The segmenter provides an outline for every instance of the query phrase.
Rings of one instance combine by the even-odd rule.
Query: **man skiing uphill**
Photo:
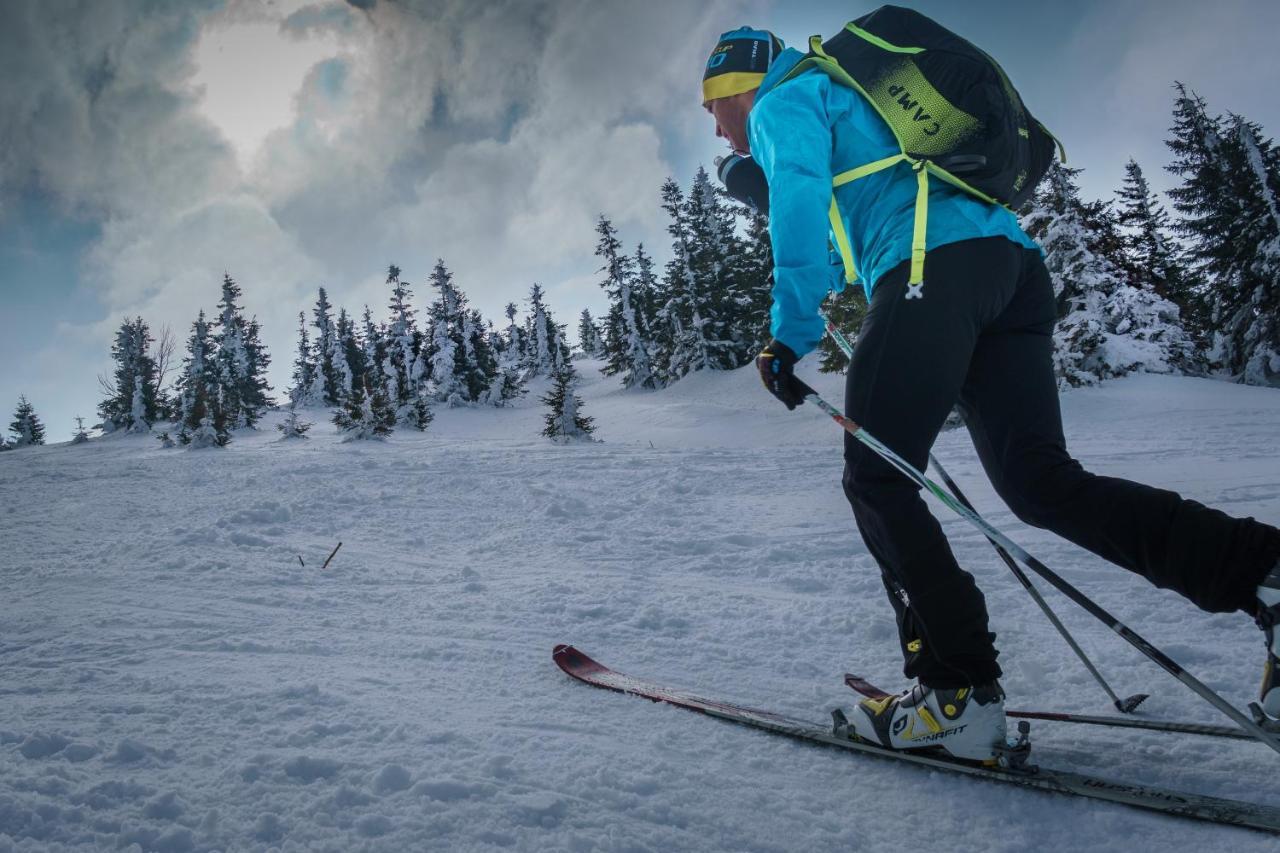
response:
[[[775,265],[770,343],[756,359],[764,384],[791,410],[812,391],[793,375],[796,362],[818,345],[825,326],[818,309],[829,290],[861,278],[870,302],[847,374],[846,414],[920,470],[948,413],[958,404],[988,477],[1016,515],[1185,597],[1208,612],[1246,612],[1265,628],[1267,645],[1263,709],[1280,717],[1280,531],[1251,519],[1236,519],[1165,490],[1086,472],[1066,451],[1052,360],[1055,296],[1040,250],[995,192],[978,194],[955,177],[987,175],[1024,199],[1052,156],[1052,138],[1025,111],[1010,84],[989,57],[917,13],[888,6],[851,24],[824,47],[815,40],[810,55],[788,49],[770,32],[744,28],[723,34],[705,67],[703,102],[735,153],[719,170],[727,185],[751,185],[751,170],[761,168],[764,179],[744,195],[769,214]],[[862,538],[879,564],[897,618],[910,690],[893,698],[862,701],[850,720],[859,737],[892,748],[940,746],[956,757],[989,762],[1005,739],[1004,695],[984,598],[970,574],[960,568],[916,485],[851,435],[846,435],[843,484]],[[987,90],[1015,105],[1008,139],[991,137],[981,154],[956,153],[958,144],[994,126],[973,119],[929,83],[916,37],[951,40],[928,58],[940,62],[961,51],[988,70],[997,82]],[[1007,143],[1010,169],[993,152]]]

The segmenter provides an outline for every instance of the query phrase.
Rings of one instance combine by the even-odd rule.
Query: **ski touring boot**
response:
[[[919,683],[900,695],[863,699],[846,719],[847,733],[867,742],[894,750],[935,749],[955,758],[983,763],[989,766],[1008,765],[1011,746],[1007,740],[1003,691],[997,681],[981,686],[945,689],[927,687]],[[1027,749],[1024,731],[1018,745]]]
[[[1261,721],[1271,729],[1280,729],[1280,562],[1257,589],[1258,605],[1257,623],[1266,636],[1267,651],[1260,694],[1260,709],[1267,716]]]

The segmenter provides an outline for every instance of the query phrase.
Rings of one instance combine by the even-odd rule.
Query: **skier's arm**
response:
[[[771,238],[774,258],[774,277],[771,334],[801,357],[816,348],[825,328],[818,311],[831,286],[828,212],[832,194],[831,150],[832,137],[821,89],[824,75],[812,75],[814,79],[799,78],[769,93],[752,113],[750,126],[752,150],[768,178]]]

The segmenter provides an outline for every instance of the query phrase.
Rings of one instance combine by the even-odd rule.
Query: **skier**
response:
[[[1245,612],[1265,630],[1267,649],[1261,700],[1265,712],[1280,717],[1280,530],[1252,519],[1237,519],[1168,491],[1088,472],[1066,451],[1052,360],[1056,300],[1041,251],[1008,208],[988,203],[941,181],[925,182],[904,162],[832,188],[834,176],[844,170],[885,160],[903,151],[886,121],[861,92],[814,65],[791,74],[807,55],[785,46],[773,33],[745,27],[722,35],[704,69],[703,103],[734,152],[720,165],[721,180],[759,208],[766,191],[774,262],[770,342],[755,360],[766,388],[792,410],[812,391],[793,374],[796,363],[818,345],[825,327],[818,308],[830,289],[843,287],[842,267],[859,271],[870,302],[847,375],[845,413],[920,470],[951,408],[959,406],[982,464],[998,493],[1023,522],[1048,530],[1213,612]],[[861,535],[879,565],[896,616],[910,689],[895,697],[863,700],[850,718],[858,737],[894,749],[940,746],[955,757],[993,763],[1006,738],[1001,672],[982,591],[959,565],[915,485],[863,444],[845,435],[843,486]],[[917,214],[917,190],[927,189],[927,233]]]

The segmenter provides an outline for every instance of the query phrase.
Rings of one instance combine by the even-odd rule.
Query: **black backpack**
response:
[[[851,22],[825,43],[817,36],[810,38],[810,50],[781,83],[814,67],[861,94],[886,122],[898,142],[901,154],[870,164],[858,164],[834,176],[835,187],[905,162],[917,173],[919,185],[916,214],[909,296],[918,296],[923,277],[928,177],[937,177],[985,201],[1014,208],[1024,204],[1053,160],[1055,144],[1066,162],[1061,144],[1030,112],[998,63],[982,50],[915,10],[887,5]],[[845,262],[847,281],[856,278],[846,234],[833,197],[830,213],[838,247]]]

